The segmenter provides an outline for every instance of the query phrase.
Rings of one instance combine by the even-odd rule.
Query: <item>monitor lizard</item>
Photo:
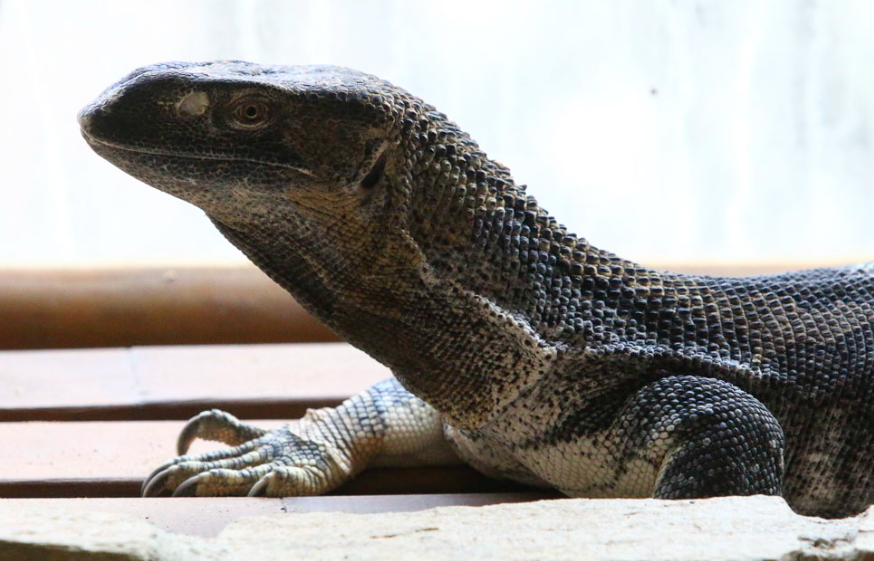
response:
[[[391,368],[394,376],[335,407],[315,410],[284,428],[268,432],[215,409],[192,418],[179,437],[179,456],[158,468],[143,484],[143,495],[310,495],[329,492],[370,465],[443,465],[463,461],[488,475],[553,488],[569,496],[687,498],[756,494],[781,495],[798,513],[834,517],[857,513],[874,500],[874,266],[870,264],[747,278],[714,278],[653,270],[597,248],[549,215],[503,165],[491,159],[447,116],[406,91],[372,75],[335,66],[267,66],[238,61],[172,62],[139,68],[113,85],[78,114],[82,133],[95,152],[138,180],[201,208],[221,233],[314,315],[350,343]],[[194,438],[219,440],[232,447],[200,455],[184,455]],[[625,221],[622,207],[597,209]]]

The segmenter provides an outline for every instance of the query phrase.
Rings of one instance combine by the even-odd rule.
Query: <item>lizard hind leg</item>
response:
[[[649,421],[646,432],[662,443],[665,452],[653,491],[654,498],[676,499],[758,494],[781,495],[784,468],[783,455],[785,444],[783,430],[774,415],[756,398],[731,384],[720,380],[690,376],[676,376],[662,379],[644,388],[630,406]],[[650,411],[641,411],[635,404],[645,404]]]

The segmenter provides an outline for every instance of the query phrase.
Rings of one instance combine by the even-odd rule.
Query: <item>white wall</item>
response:
[[[446,1],[235,1],[0,0],[0,266],[242,262],[243,258],[220,237],[198,210],[138,183],[91,153],[79,136],[74,116],[79,108],[130,69],[156,61],[236,58],[287,64],[328,63],[350,66],[386,77],[437,106],[472,134],[490,155],[509,165],[516,175],[565,225],[598,245],[638,261],[801,261],[817,263],[874,259],[874,32],[874,3],[864,0],[802,1],[730,0]]]

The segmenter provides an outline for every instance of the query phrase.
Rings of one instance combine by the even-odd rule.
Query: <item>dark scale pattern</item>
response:
[[[670,461],[664,463],[653,494],[659,498],[685,498],[734,494],[780,494],[783,477],[783,459],[784,437],[778,421],[764,405],[735,386],[719,380],[689,376],[663,378],[641,390],[619,416],[625,421],[624,432],[630,435],[634,450],[663,445],[662,439],[670,443]]]
[[[652,270],[594,247],[559,223],[446,116],[403,90],[372,76],[337,67],[268,67],[239,62],[168,63],[137,70],[105,92],[79,115],[85,137],[99,154],[142,181],[202,208],[228,238],[329,327],[391,368],[403,386],[441,413],[456,453],[483,471],[553,486],[574,495],[687,497],[780,491],[798,512],[834,516],[856,513],[874,500],[872,472],[872,400],[874,360],[874,267],[857,266],[742,279],[687,276]],[[419,434],[422,442],[439,430],[429,421]],[[366,436],[367,416],[359,421],[362,442],[388,436]]]

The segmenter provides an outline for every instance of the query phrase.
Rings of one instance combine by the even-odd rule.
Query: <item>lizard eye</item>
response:
[[[236,128],[247,130],[251,130],[260,128],[266,124],[270,118],[270,112],[268,103],[264,99],[243,98],[234,103],[231,108],[230,115],[230,124]]]

